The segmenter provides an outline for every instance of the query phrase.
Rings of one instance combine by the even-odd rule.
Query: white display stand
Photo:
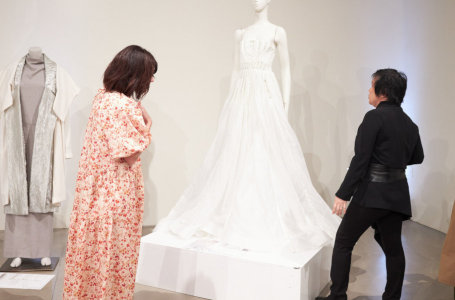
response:
[[[141,238],[141,245],[136,279],[137,283],[204,298],[222,300],[313,300],[328,283],[332,248],[326,247],[316,250],[286,256],[275,254],[260,253],[227,248],[216,244],[211,245],[201,240],[183,241],[171,235],[159,233],[152,233]]]

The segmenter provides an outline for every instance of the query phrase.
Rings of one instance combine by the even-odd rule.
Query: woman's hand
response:
[[[332,213],[337,215],[340,216],[346,213],[347,203],[348,201],[343,200],[337,197],[335,197],[335,201],[333,207]]]
[[[149,131],[152,125],[152,120],[150,116],[146,110],[141,104],[141,102],[140,101],[138,105],[142,112],[142,114],[145,124]]]

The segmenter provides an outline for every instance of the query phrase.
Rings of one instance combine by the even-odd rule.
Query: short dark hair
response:
[[[399,105],[403,102],[407,87],[407,76],[402,72],[400,72],[394,69],[379,69],[371,76],[375,81],[375,94],[378,96],[384,95],[383,96],[387,97],[388,101],[393,102]]]
[[[104,73],[103,83],[107,92],[118,92],[122,93],[128,97],[133,97],[139,99],[146,95],[149,89],[151,79],[158,69],[158,65],[155,59],[151,53],[142,47],[136,45],[132,45],[125,48],[118,53],[110,63]]]

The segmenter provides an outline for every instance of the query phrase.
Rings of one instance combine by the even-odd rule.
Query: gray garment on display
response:
[[[22,215],[6,214],[5,224],[4,253],[4,257],[20,257],[31,258],[50,257],[50,253],[53,235],[53,213],[30,213],[27,215]],[[45,85],[45,63],[41,60],[34,60],[27,57],[24,64],[20,84],[20,110],[22,117],[22,124],[25,152],[27,187],[27,191],[29,191],[34,147],[35,129],[37,122],[39,109]],[[28,196],[29,202],[33,202],[33,197]]]
[[[53,213],[30,213],[26,216],[18,215],[13,215],[7,214],[5,220],[4,250],[3,255],[5,257],[39,258],[51,256],[51,249],[53,238]]]
[[[25,57],[19,62],[14,79],[13,94],[13,105],[5,113],[6,128],[5,137],[7,148],[7,164],[9,183],[9,196],[10,204],[4,207],[7,214],[26,215],[30,212],[40,213],[55,212],[58,208],[52,205],[52,168],[53,146],[53,135],[57,118],[52,109],[56,92],[56,73],[57,65],[44,55],[44,65],[44,84],[38,66],[27,57],[27,64]],[[33,93],[39,91],[39,84],[43,84],[42,95]],[[26,97],[21,100],[21,96]],[[29,97],[34,99],[27,99]]]
[[[22,125],[25,147],[25,153],[28,190],[30,186],[30,179],[33,154],[33,148],[35,135],[35,131],[38,115],[38,110],[44,90],[45,80],[45,68],[43,60],[30,59],[27,55],[20,84],[20,100],[22,119]]]

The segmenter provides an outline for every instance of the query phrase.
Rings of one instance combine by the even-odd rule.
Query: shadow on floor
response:
[[[421,274],[406,274],[405,277],[402,293],[402,300],[448,300],[454,299],[452,287],[446,286],[438,282],[437,280],[425,275]],[[355,300],[381,300],[383,296],[358,296],[352,299]]]
[[[406,274],[403,289],[402,295],[404,299],[427,300],[427,299],[438,300],[449,300],[453,299],[453,287],[448,286],[441,283],[435,279],[430,277],[423,274]]]
[[[357,281],[357,278],[361,276],[361,275],[366,273],[367,271],[361,268],[360,268],[353,266],[352,265],[351,270],[349,276],[349,283],[352,283]]]
[[[133,299],[136,300],[148,300],[152,299],[161,300],[188,300],[190,296],[181,294],[173,294],[165,292],[155,291],[139,291],[141,292],[136,292]],[[194,299],[201,299],[203,298],[198,298],[194,297]]]
[[[406,300],[455,300],[454,289],[453,287],[447,286],[440,283],[435,279],[422,274],[405,274],[405,276],[401,299]],[[382,295],[359,295],[351,300],[382,300]],[[321,296],[327,296],[330,292],[330,283],[321,292]],[[358,275],[363,274],[362,269],[352,267],[351,273],[355,273],[359,271]],[[350,282],[356,281],[351,279]]]

